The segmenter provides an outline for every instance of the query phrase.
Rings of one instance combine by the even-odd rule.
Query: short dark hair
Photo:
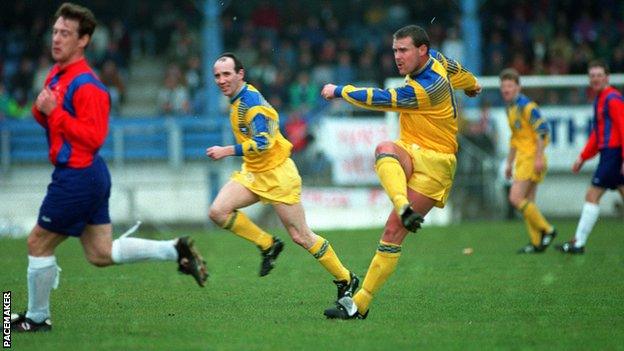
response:
[[[234,62],[234,69],[236,73],[237,73],[244,69],[243,65],[241,61],[234,53],[230,52],[225,52],[220,55],[219,56],[216,61],[217,61],[223,58],[231,58]]]
[[[428,35],[426,31],[422,27],[415,25],[408,25],[401,28],[394,33],[393,36],[394,39],[399,39],[408,37],[412,37],[413,43],[417,48],[418,47],[425,44],[428,49],[430,46],[430,40]]]
[[[597,59],[590,61],[588,64],[588,71],[592,68],[597,67],[601,67],[603,68],[606,75],[608,75],[610,74],[610,70],[608,65],[604,60],[598,59]]]
[[[97,24],[96,19],[92,11],[85,7],[72,3],[66,2],[61,5],[56,12],[54,17],[55,21],[62,17],[66,19],[76,20],[79,24],[78,29],[79,38],[87,34],[92,37]]]
[[[503,70],[500,72],[499,77],[501,81],[506,80],[513,80],[516,84],[520,84],[520,75],[518,71],[516,69],[512,68],[507,68]]]

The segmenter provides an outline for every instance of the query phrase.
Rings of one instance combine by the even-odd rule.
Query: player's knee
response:
[[[107,254],[103,252],[100,252],[96,253],[92,253],[87,255],[86,257],[89,263],[97,267],[104,267],[112,265],[113,263],[110,253]]]
[[[37,255],[38,251],[40,251],[39,248],[39,242],[40,242],[39,238],[31,233],[28,237],[27,239],[28,253],[32,255]]]
[[[50,250],[47,246],[46,233],[35,227],[31,232],[27,239],[27,243],[29,255],[38,256],[46,255]]]
[[[600,196],[591,190],[586,193],[585,200],[587,202],[595,204],[598,204],[600,199]]]
[[[225,211],[221,209],[214,206],[211,206],[209,210],[209,218],[216,224],[220,226],[222,226],[226,221],[229,214]]]
[[[523,198],[515,194],[511,193],[510,193],[508,197],[510,203],[516,208],[518,208],[523,199]]]

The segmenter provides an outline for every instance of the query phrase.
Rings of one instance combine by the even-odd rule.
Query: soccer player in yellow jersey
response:
[[[400,134],[398,140],[381,142],[375,149],[376,162],[375,168],[382,186],[395,207],[388,218],[380,241],[361,288],[352,298],[348,296],[338,299],[335,306],[324,311],[328,318],[350,319],[366,317],[373,297],[396,268],[401,252],[401,245],[409,230],[416,233],[425,216],[433,207],[444,207],[452,185],[456,164],[457,140],[457,111],[453,89],[462,89],[469,96],[476,96],[482,90],[473,74],[469,72],[459,63],[446,57],[431,48],[429,38],[425,30],[418,26],[410,25],[397,30],[393,37],[394,58],[400,74],[405,75],[405,85],[395,89],[358,88],[350,85],[342,86],[326,83],[320,94],[326,99],[342,98],[353,105],[373,110],[396,111],[400,113]]]
[[[277,112],[264,98],[256,88],[244,81],[245,70],[240,60],[233,53],[223,53],[216,61],[213,68],[214,79],[223,94],[229,98],[231,103],[230,122],[236,141],[235,145],[209,147],[206,151],[207,156],[214,160],[218,160],[228,156],[239,156],[243,158],[242,170],[234,173],[229,181],[223,186],[210,208],[209,217],[218,225],[256,244],[260,249],[263,257],[260,269],[260,276],[266,276],[273,267],[274,262],[282,250],[284,245],[280,239],[267,233],[251,221],[240,209],[260,201],[271,204],[294,242],[309,251],[327,271],[335,277],[334,283],[338,286],[338,297],[351,296],[359,284],[358,278],[344,267],[327,240],[313,232],[307,225],[303,208],[300,202],[301,179],[294,163],[290,158],[291,143],[283,137],[279,130],[279,117]]]
[[[527,227],[530,243],[520,249],[517,253],[536,253],[543,252],[551,243],[557,234],[554,228],[543,216],[535,203],[535,198],[538,184],[543,180],[547,170],[547,161],[544,150],[549,141],[549,127],[539,110],[537,104],[521,94],[520,77],[518,72],[514,69],[509,68],[502,71],[500,75],[500,89],[503,99],[506,103],[509,126],[511,130],[510,149],[507,159],[505,173],[507,178],[512,178],[512,168],[513,170],[513,180],[509,195],[509,201],[523,216]]]

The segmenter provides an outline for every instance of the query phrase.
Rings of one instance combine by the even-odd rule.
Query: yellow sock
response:
[[[254,224],[245,214],[239,211],[234,211],[228,218],[223,228],[231,231],[235,234],[252,242],[258,246],[262,251],[267,249],[273,244],[273,237]]]
[[[357,306],[360,314],[365,314],[368,309],[374,295],[383,285],[387,279],[394,271],[398,262],[401,252],[401,246],[394,244],[381,241],[375,255],[372,260],[363,282],[362,288],[355,295],[353,299]]]
[[[554,229],[543,216],[538,208],[534,202],[525,199],[520,205],[520,210],[525,218],[530,222],[532,226],[540,232],[549,233]]]
[[[535,228],[533,224],[525,217],[526,218],[524,218],[527,230],[528,235],[530,239],[531,244],[537,247],[541,246],[541,234],[537,228]]]
[[[393,203],[396,211],[399,212],[404,205],[409,204],[407,197],[407,183],[406,176],[398,160],[392,155],[381,155],[376,159],[375,168],[376,172],[385,191]]]
[[[331,245],[327,240],[322,237],[317,235],[319,240],[308,250],[319,262],[322,266],[338,280],[343,280],[350,281],[350,275],[348,270],[343,265],[337,256]]]

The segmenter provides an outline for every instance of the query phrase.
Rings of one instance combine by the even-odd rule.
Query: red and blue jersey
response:
[[[57,99],[57,107],[47,116],[33,107],[32,111],[36,121],[46,129],[49,148],[49,160],[53,165],[74,168],[84,168],[91,165],[98,151],[104,144],[108,131],[110,104],[110,97],[107,89],[92,70],[84,58],[61,68],[57,64],[50,71],[45,81],[45,86],[50,88],[54,92]]]
[[[609,148],[622,148],[622,154],[624,157],[624,148],[621,147],[624,140],[624,100],[620,92],[611,86],[608,86],[599,93],[594,102],[594,116],[593,121],[594,125],[588,141],[580,155],[583,160],[587,160],[596,155],[599,151]]]

